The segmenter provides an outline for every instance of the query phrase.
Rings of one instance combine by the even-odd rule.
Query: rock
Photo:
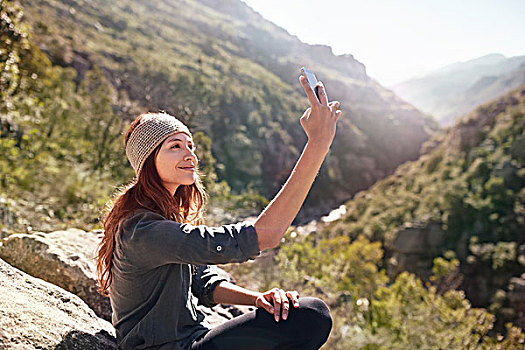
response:
[[[94,310],[97,315],[109,321],[111,317],[111,310],[109,299],[97,293],[96,268],[95,251],[102,234],[99,230],[88,232],[76,229],[70,229],[66,231],[58,231],[47,233],[37,232],[29,234],[14,234],[0,240],[0,257],[13,266],[35,277],[43,279],[79,296],[83,300]]]
[[[205,316],[204,324],[211,328],[218,326],[226,321],[234,318],[250,311],[255,310],[255,307],[235,305],[224,305],[220,304],[212,308],[205,307],[199,304],[197,307]]]
[[[406,225],[396,233],[391,249],[392,253],[388,270],[390,276],[394,277],[402,271],[407,271],[415,273],[422,278],[425,279],[429,277],[432,265],[432,258],[438,251],[438,247],[443,244],[446,237],[440,225],[433,222],[429,222],[424,224],[414,224]]]
[[[477,107],[475,111],[462,117],[450,131],[445,139],[445,144],[454,149],[465,152],[478,145],[485,137],[483,131],[485,127],[493,125],[495,118],[501,113],[505,111],[511,106],[517,105],[520,100],[519,98],[524,90],[520,89],[501,97],[496,101]]]
[[[432,222],[421,225],[414,224],[406,225],[403,229],[399,230],[394,241],[393,246],[396,251],[403,254],[427,254],[429,250],[435,250],[436,247],[443,243],[444,233],[440,225]]]
[[[96,276],[96,262],[95,253],[103,232],[99,230],[88,232],[76,229],[70,229],[66,231],[58,231],[47,233],[37,232],[29,234],[13,234],[0,240],[0,258],[17,268],[33,276],[54,284],[68,291],[77,295],[89,305],[99,317],[111,322],[111,309],[109,298],[104,297],[96,291],[98,287]],[[198,307],[206,316],[205,322],[210,326],[216,326],[227,320],[251,310],[250,308],[235,306],[218,305],[211,309],[200,305]]]
[[[11,266],[4,261],[0,259],[0,321],[0,349],[41,349],[45,348],[64,349],[116,349],[113,327],[110,323],[97,317],[95,313],[79,297],[45,281],[33,277]]]

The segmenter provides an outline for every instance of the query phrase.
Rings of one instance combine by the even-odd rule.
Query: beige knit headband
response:
[[[169,136],[178,132],[183,132],[192,136],[186,125],[171,115],[164,113],[149,113],[144,115],[139,124],[135,127],[130,136],[126,145],[126,154],[138,178],[145,161],[155,148],[165,140]]]

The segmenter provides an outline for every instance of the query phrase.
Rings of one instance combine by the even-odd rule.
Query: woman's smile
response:
[[[188,171],[195,171],[195,167],[193,166],[188,166],[186,167],[178,167],[181,169]]]

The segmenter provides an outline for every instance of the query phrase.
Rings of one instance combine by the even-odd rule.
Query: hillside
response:
[[[212,141],[212,153],[216,161],[214,168],[220,180],[225,180],[235,193],[248,189],[269,198],[280,188],[304,145],[305,136],[297,120],[307,106],[307,101],[297,81],[300,67],[306,66],[314,70],[325,84],[332,99],[340,99],[345,113],[332,151],[300,215],[304,217],[325,212],[392,172],[399,163],[417,158],[420,146],[436,127],[436,123],[367,77],[365,66],[350,55],[335,56],[329,47],[307,45],[265,19],[238,0],[210,1],[147,1],[120,0],[111,2],[75,0],[51,1],[25,0],[23,4],[33,40],[49,57],[52,63],[76,69],[75,83],[80,84],[93,66],[98,66],[111,84],[114,94],[111,104],[114,112],[125,121],[146,110],[164,110],[178,115],[189,123],[194,130],[203,131]]]
[[[411,271],[426,279],[430,276],[433,259],[439,256],[453,256],[459,260],[459,268],[463,278],[457,286],[464,290],[470,301],[477,307],[502,307],[510,279],[525,272],[525,162],[525,86],[496,101],[479,107],[473,112],[459,120],[446,134],[438,135],[428,143],[428,152],[417,161],[402,165],[393,175],[375,184],[369,191],[360,193],[351,201],[346,204],[346,214],[323,230],[325,236],[343,235],[353,238],[363,235],[369,239],[381,241],[386,253],[386,264],[390,277],[395,276],[402,271]],[[502,310],[510,320],[519,317],[516,310]]]
[[[472,110],[479,105],[494,99],[505,93],[518,87],[525,83],[525,56],[517,56],[508,58],[500,54],[490,54],[470,61],[455,63],[432,72],[422,77],[397,84],[391,87],[396,94],[426,113],[434,116],[443,125],[452,125],[456,118]]]

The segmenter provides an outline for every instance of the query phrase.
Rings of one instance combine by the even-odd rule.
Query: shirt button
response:
[[[218,252],[222,251],[222,245],[221,247],[220,245],[216,247],[216,249]]]

